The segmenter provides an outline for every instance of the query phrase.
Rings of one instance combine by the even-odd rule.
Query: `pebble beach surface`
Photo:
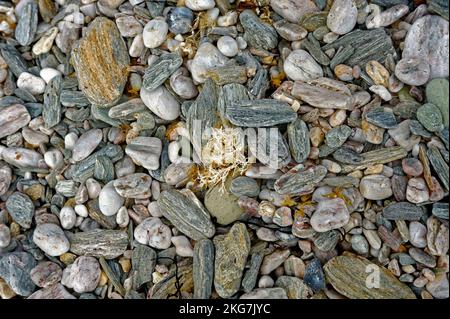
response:
[[[0,0],[0,299],[220,299],[449,299],[449,43],[448,0]]]

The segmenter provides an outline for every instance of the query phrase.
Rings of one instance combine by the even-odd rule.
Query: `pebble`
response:
[[[160,139],[153,137],[142,137],[135,137],[125,148],[125,152],[133,161],[136,164],[150,170],[155,170],[159,168],[159,158],[161,154],[162,150],[162,144]]]
[[[333,32],[339,35],[345,34],[351,31],[355,26],[357,21],[357,17],[358,11],[356,6],[352,0],[337,0],[333,2],[333,3],[327,17],[327,27]]]
[[[191,28],[192,23],[194,19],[194,15],[192,11],[188,8],[184,7],[174,7],[169,10],[167,14],[167,19],[168,27],[171,32],[175,34],[184,34],[188,32]]]
[[[159,218],[155,217],[148,217],[138,225],[135,229],[134,234],[134,238],[140,243],[144,245],[148,245],[151,247],[159,249],[166,249],[170,247],[172,235],[169,227],[163,224]]]
[[[17,81],[17,87],[21,89],[25,90],[34,95],[38,95],[44,93],[46,85],[45,81],[41,78],[30,73],[26,72],[22,72],[18,78]]]
[[[26,229],[30,228],[35,211],[35,207],[32,201],[29,196],[23,193],[18,192],[14,192],[14,193],[10,195],[6,201],[5,205],[8,212],[12,219],[22,227]]]
[[[344,226],[348,223],[350,216],[344,201],[339,198],[335,198],[337,199],[322,200],[319,202],[312,216],[310,221],[311,225],[315,231],[320,232],[326,232],[330,230],[339,228]]]
[[[298,23],[305,14],[314,12],[319,11],[314,1],[310,0],[270,0],[270,5],[273,10],[281,16],[287,20],[293,23]]]
[[[36,227],[33,234],[33,242],[41,249],[47,254],[51,256],[60,256],[69,251],[70,245],[69,241],[60,227],[54,224],[41,224]]]
[[[219,51],[216,46],[208,42],[203,42],[199,47],[192,61],[191,61],[189,69],[195,82],[200,83],[206,82],[205,73],[210,69],[214,67],[219,67],[224,66],[229,59]]]
[[[237,55],[239,51],[237,42],[232,37],[228,36],[222,36],[217,42],[217,47],[220,52],[227,57],[233,57]]]
[[[2,224],[0,224],[0,249],[8,247],[11,241],[11,235],[10,230],[6,225]]]
[[[106,216],[111,216],[115,215],[120,208],[124,202],[124,198],[118,194],[114,186],[114,181],[110,181],[102,188],[98,196],[99,200],[99,208],[102,214]]]
[[[49,29],[48,29],[37,42],[33,45],[32,50],[32,51],[36,56],[44,54],[49,52],[50,51],[59,32],[59,30],[57,27],[53,27]]]
[[[419,86],[427,83],[430,76],[430,67],[427,61],[419,58],[410,57],[405,59],[401,59],[396,65],[395,70],[395,74],[398,79],[404,83],[410,85],[415,86]]]
[[[100,280],[101,272],[100,265],[96,258],[87,256],[81,256],[76,258],[73,264],[66,268],[65,273],[67,270],[68,274],[63,283],[67,287],[72,289],[78,293],[83,293],[90,292],[94,291],[98,284]]]
[[[114,180],[113,184],[116,191],[121,197],[128,198],[132,198],[143,199],[151,197],[151,188],[150,190],[152,180],[150,176],[146,174],[142,173],[137,173],[129,175]]]
[[[382,175],[378,175],[374,174],[376,175],[371,175],[363,177],[360,182],[359,189],[362,196],[367,199],[374,200],[379,200],[388,198],[393,195],[390,179]]]
[[[155,18],[146,24],[143,30],[143,40],[145,47],[150,48],[156,48],[160,46],[165,42],[168,31],[168,23],[164,20],[159,18]]]
[[[426,288],[429,293],[435,298],[438,299],[448,299],[449,297],[449,282],[445,275],[441,274],[436,277],[436,279],[426,284]]]
[[[261,265],[260,272],[260,274],[264,275],[268,275],[278,267],[283,264],[288,257],[289,257],[290,253],[289,249],[279,249],[274,251],[274,252],[270,254],[265,256]]]
[[[46,288],[58,283],[62,277],[62,271],[61,267],[57,264],[49,261],[45,261],[40,263],[35,267],[31,270],[30,275],[31,280],[39,287]]]
[[[116,19],[116,24],[120,33],[122,37],[134,37],[142,33],[143,29],[143,28],[139,21],[135,18],[131,16],[121,16]]]
[[[243,196],[253,197],[257,197],[260,192],[260,187],[256,180],[248,177],[243,176],[235,178],[231,181],[230,186],[230,192],[234,195],[238,197]]]
[[[256,49],[270,50],[275,48],[278,43],[278,37],[275,28],[268,24],[263,22],[252,10],[246,9],[239,14],[239,20],[244,30],[244,40],[252,47]]]
[[[98,129],[93,129],[84,133],[78,138],[76,143],[72,151],[72,159],[77,162],[82,160],[89,156],[96,148],[102,140],[103,136],[102,130]]]
[[[405,174],[416,177],[422,175],[423,171],[423,166],[421,162],[417,159],[413,158],[402,159],[402,167]]]
[[[409,235],[410,241],[412,245],[418,248],[425,248],[427,245],[427,231],[426,226],[421,223],[416,221],[412,221],[409,225]]]
[[[186,0],[185,3],[186,7],[194,11],[201,11],[208,10],[214,8],[215,4],[215,1],[213,0]]]
[[[66,206],[61,209],[59,217],[62,229],[71,229],[75,226],[76,220],[76,215],[75,211],[72,207]]]
[[[418,108],[416,115],[418,120],[428,131],[433,132],[440,132],[443,128],[443,120],[442,115],[439,108],[433,104],[427,103]]]
[[[174,92],[180,97],[184,99],[192,99],[198,95],[198,91],[196,87],[193,82],[192,78],[188,76],[190,74],[186,68],[181,67],[170,76],[170,85]]]
[[[416,204],[420,203],[425,202],[429,199],[429,193],[428,188],[423,178],[411,178],[408,182],[406,193],[406,197],[408,201]]]
[[[319,78],[323,76],[323,72],[321,67],[313,58],[309,53],[303,50],[293,50],[288,56],[285,60],[283,65],[284,71],[289,78],[295,81],[307,81]]]
[[[193,257],[194,252],[192,247],[187,237],[185,236],[172,236],[171,241],[174,245],[176,247],[176,251],[177,255],[184,257]]]
[[[18,104],[13,105],[4,107],[0,110],[0,138],[3,138],[7,136],[15,133],[30,122],[31,117],[28,111],[25,106]]]
[[[314,292],[318,292],[324,288],[325,288],[325,278],[322,266],[320,261],[316,258],[312,259],[307,265],[305,270],[304,281],[312,290]]]
[[[368,253],[369,251],[369,244],[367,240],[364,236],[360,235],[355,235],[351,237],[351,241],[352,249],[357,253],[361,255],[364,255]]]
[[[448,80],[444,79],[435,79],[428,82],[426,89],[426,95],[428,103],[430,103],[436,106],[440,109],[442,115],[442,119],[445,126],[449,126],[449,101],[448,103],[449,97],[449,85]]]
[[[155,89],[150,91],[143,87],[142,87],[140,92],[140,96],[145,105],[155,114],[162,119],[170,121],[175,120],[180,114],[180,106],[178,102],[172,94],[163,86],[159,86],[159,87]]]
[[[409,12],[409,7],[404,4],[400,4],[390,7],[386,10],[376,14],[372,14],[367,17],[366,22],[366,26],[368,29],[384,27],[391,25]]]
[[[15,294],[26,297],[32,294],[35,288],[35,286],[30,277],[30,271],[35,267],[37,262],[30,253],[24,252],[12,252],[4,254],[0,257],[0,276]]]

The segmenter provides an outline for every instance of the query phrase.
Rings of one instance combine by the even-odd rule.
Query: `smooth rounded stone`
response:
[[[262,275],[258,282],[258,287],[261,288],[271,288],[273,287],[275,283],[271,276],[266,275]]]
[[[422,250],[414,247],[413,247],[408,250],[409,255],[415,260],[415,261],[424,265],[427,267],[433,268],[436,267],[436,261],[435,257],[429,254],[428,254]]]
[[[290,255],[285,261],[283,267],[284,265],[285,274],[289,276],[294,276],[299,278],[303,278],[305,273],[306,267],[304,261],[300,258],[293,255]]]
[[[124,207],[121,207],[116,215],[116,223],[117,223],[119,227],[123,228],[127,226],[128,226],[130,219],[127,208],[123,206]]]
[[[184,7],[173,7],[168,11],[167,16],[167,21],[170,32],[177,34],[184,34],[190,31],[192,23],[194,19],[194,15],[192,11],[188,8]]]
[[[349,82],[353,80],[353,68],[349,66],[343,64],[339,64],[335,66],[333,70],[337,78],[342,81],[346,81]]]
[[[84,37],[76,43],[71,52],[74,67],[81,90],[92,104],[103,106],[110,106],[117,102],[121,96],[127,80],[128,72],[128,68],[130,61],[127,48],[114,22],[104,17],[97,17],[88,27]],[[103,67],[108,64],[107,68]]]
[[[69,241],[63,231],[58,225],[52,224],[43,224],[36,226],[33,235],[33,242],[42,250],[47,254],[51,256],[60,256],[65,253],[69,251],[70,245]]]
[[[250,238],[245,224],[237,223],[232,226],[230,230],[226,235],[216,236],[213,240],[215,247],[214,281],[214,286],[218,295],[223,298],[228,298],[235,294],[240,289],[243,273],[250,250]]]
[[[66,206],[61,209],[59,217],[61,225],[63,229],[71,229],[75,226],[76,220],[76,214],[73,208],[68,206]]]
[[[319,78],[323,76],[322,68],[313,58],[309,53],[303,50],[299,49],[291,52],[285,60],[283,65],[284,71],[289,78],[295,81],[307,81]]]
[[[134,38],[129,48],[129,55],[136,58],[140,57],[145,47],[144,45],[143,38],[142,34],[140,34],[135,37]]]
[[[288,249],[278,249],[276,250],[270,254],[265,256],[261,265],[260,270],[260,274],[263,275],[268,275],[278,267],[283,264],[290,254],[290,250]]]
[[[216,218],[217,223],[223,225],[227,225],[239,219],[244,212],[242,208],[238,204],[238,196],[231,193],[232,181],[229,180],[225,185],[225,189],[222,189],[220,184],[215,186],[206,192],[204,202],[206,208],[212,216]],[[259,191],[259,185],[258,188]]]
[[[8,212],[12,219],[22,227],[28,230],[31,226],[32,220],[35,212],[35,208],[33,203],[29,196],[23,193],[15,192],[9,196],[6,201],[5,205]]]
[[[89,156],[97,147],[103,138],[103,134],[101,129],[92,129],[82,134],[78,139],[72,151],[72,159],[77,162],[82,160]]]
[[[351,299],[416,299],[415,295],[408,286],[398,280],[390,271],[383,267],[378,266],[372,263],[367,259],[350,254],[335,257],[330,260],[324,265],[324,269],[327,280],[339,293]],[[367,285],[368,279],[368,275],[373,274],[375,270],[378,270],[380,282],[379,288],[373,289],[373,285]]]
[[[430,76],[430,67],[428,63],[424,60],[420,58],[409,57],[402,59],[396,64],[395,69],[395,74],[398,79],[404,83],[410,85],[415,86],[419,86],[425,84],[428,80]]]
[[[316,293],[325,288],[325,278],[322,267],[321,262],[316,258],[312,259],[307,265],[305,269],[305,274],[303,279],[306,284],[312,289],[312,291]]]
[[[192,78],[190,77],[187,68],[181,67],[171,75],[170,80],[170,85],[174,92],[179,96],[184,99],[188,100],[193,98],[197,96],[198,92],[197,88],[193,82]]]
[[[435,15],[427,15],[416,20],[408,31],[404,42],[404,46],[402,56],[404,58],[416,57],[421,58],[430,64],[430,79],[449,77],[449,30],[448,32],[449,25],[447,21],[440,17]]]
[[[0,163],[0,196],[1,196],[7,192],[11,183],[12,179],[12,170],[8,165],[1,162]]]
[[[305,14],[314,12],[319,11],[314,1],[310,0],[270,0],[270,5],[273,10],[278,14],[287,20],[293,23],[298,23]]]
[[[6,225],[2,224],[0,224],[0,249],[8,247],[11,241],[11,234],[10,230]]]
[[[383,217],[389,220],[409,220],[411,221],[418,220],[422,217],[423,213],[422,208],[408,202],[395,202],[383,208]]]
[[[433,104],[427,103],[420,107],[417,111],[416,115],[418,120],[428,131],[433,132],[439,132],[444,128],[443,124],[443,120],[441,112],[439,108]]]
[[[118,179],[114,180],[113,184],[116,191],[119,195],[125,198],[132,198],[143,199],[151,197],[151,188],[150,190],[152,180],[150,176],[146,174],[142,173],[137,173],[128,175]]]
[[[154,170],[158,169],[160,164],[159,160],[162,150],[162,143],[160,139],[155,137],[149,137],[139,136],[130,141],[125,149],[125,153],[132,159],[135,164],[143,167],[149,170]]]
[[[131,16],[121,16],[116,19],[116,24],[122,37],[134,37],[142,33],[143,29],[142,25],[141,24],[135,17]]]
[[[35,285],[30,277],[30,272],[36,265],[36,261],[31,254],[24,252],[13,252],[0,255],[0,276],[14,293],[21,296],[29,296],[35,289]]]
[[[53,27],[49,29],[48,29],[32,47],[32,51],[36,56],[47,53],[50,51],[59,32],[59,30],[57,27]]]
[[[270,50],[275,48],[278,43],[278,36],[276,30],[270,25],[264,22],[250,9],[246,9],[239,14],[239,20],[241,24],[244,29],[244,40],[252,47],[256,49]]]
[[[135,165],[132,160],[129,156],[124,156],[124,158],[115,163],[114,168],[117,177],[119,178],[132,174],[136,171],[136,169]]]
[[[151,247],[159,249],[168,249],[171,245],[171,241],[172,235],[171,231],[169,227],[162,223],[160,219],[156,217],[149,217],[144,220],[135,228],[134,232],[134,236],[135,240],[144,245],[148,245]]]
[[[291,210],[289,207],[281,207],[276,209],[272,218],[272,222],[277,225],[284,227],[290,226],[293,224],[293,220]]]
[[[427,283],[426,288],[427,290],[434,298],[439,299],[448,299],[449,297],[449,281],[445,274],[440,274],[436,276],[435,280],[431,281],[432,282]]]
[[[145,47],[150,48],[156,48],[162,45],[165,41],[167,36],[168,30],[168,25],[166,21],[160,18],[156,18],[148,22],[145,26],[143,30],[143,40]]]
[[[38,6],[36,2],[30,2],[30,1],[26,3],[21,11],[20,15],[18,15],[18,21],[15,30],[15,37],[18,42],[21,46],[27,46],[32,43],[37,30],[38,22]]]
[[[213,0],[187,0],[184,2],[186,7],[194,11],[201,11],[208,10],[214,8],[215,4],[215,1]]]
[[[172,121],[176,119],[180,114],[180,106],[178,102],[172,94],[163,86],[160,86],[154,90],[148,90],[142,86],[140,93],[140,97],[146,106],[154,113],[160,118],[165,120]]]
[[[43,162],[43,156],[39,153],[35,151],[26,148],[16,147],[9,147],[1,150],[1,155],[4,161],[16,167],[21,168],[34,168],[42,166]]]
[[[26,72],[22,72],[18,78],[17,81],[17,87],[21,89],[25,90],[34,95],[38,95],[44,93],[46,85],[45,81],[41,78],[30,73]]]
[[[62,275],[62,271],[61,267],[57,264],[49,261],[45,261],[40,263],[35,267],[31,270],[30,275],[31,280],[39,287],[44,288],[51,286],[61,281]]]
[[[75,146],[78,139],[78,136],[73,132],[69,132],[64,138],[64,144],[66,149],[73,150],[73,149]]]
[[[94,291],[97,287],[100,280],[101,274],[101,270],[100,265],[96,258],[88,256],[79,256],[70,267],[71,268],[66,268],[69,272],[68,276],[63,284],[69,288],[73,289],[76,293],[82,293]]]
[[[369,251],[369,244],[367,240],[364,236],[360,235],[353,235],[350,241],[351,243],[352,249],[357,253],[363,255],[367,254]]]
[[[240,176],[232,180],[230,184],[230,192],[234,195],[238,197],[243,196],[253,197],[257,197],[260,192],[260,187],[258,183],[255,179],[244,176]]]
[[[366,27],[369,29],[384,27],[391,25],[409,12],[409,7],[405,4],[399,4],[394,6],[390,7],[386,10],[380,13],[372,14],[366,19]]]
[[[327,173],[327,169],[323,166],[319,165],[304,169],[303,165],[299,164],[283,175],[275,181],[274,187],[276,192],[283,195],[289,194],[292,195],[300,195],[309,194],[313,192],[315,188],[323,179]]]
[[[120,208],[124,202],[124,198],[118,194],[114,186],[114,181],[110,181],[103,187],[99,194],[98,201],[99,208],[102,214],[106,216],[111,216],[115,215]]]
[[[31,117],[28,111],[25,106],[18,104],[8,106],[0,108],[0,139],[7,136],[11,135],[15,133],[20,129],[25,126],[31,121]]]
[[[442,116],[445,127],[449,125],[449,83],[447,79],[434,79],[427,84],[426,89],[426,97],[428,102],[437,106],[440,109]]]
[[[208,42],[203,42],[199,47],[191,63],[189,68],[193,78],[195,82],[200,83],[204,83],[208,79],[204,76],[210,68],[225,66],[228,58],[221,53],[214,45]]]
[[[42,289],[36,291],[27,298],[28,299],[42,299],[46,300],[53,299],[76,299],[76,297],[71,294],[65,289],[63,285],[62,285],[58,283],[53,285],[52,285]]]
[[[311,218],[310,223],[314,230],[318,232],[326,232],[330,230],[339,228],[345,226],[348,222],[350,218],[350,215],[343,199],[338,198],[334,198],[336,199],[323,200],[319,202]]]
[[[388,198],[393,195],[390,179],[382,175],[373,174],[375,175],[364,176],[361,180],[359,185],[359,189],[362,196],[367,199],[374,200],[380,200]]]
[[[175,236],[171,238],[171,242],[173,243],[176,248],[176,254],[182,257],[193,257],[193,249],[190,243],[188,238],[185,236]]]
[[[337,34],[341,35],[345,34],[349,32],[355,27],[357,20],[358,11],[354,1],[350,0],[335,0],[332,5],[327,17],[327,27],[333,32]]]
[[[263,241],[270,242],[274,242],[278,240],[277,236],[275,236],[275,232],[272,230],[264,227],[260,227],[256,232],[256,234],[257,238]]]
[[[417,159],[413,158],[402,159],[402,168],[405,173],[405,174],[416,177],[422,175],[423,171],[423,166],[421,162]]]
[[[297,24],[288,22],[289,21],[283,20],[278,20],[280,21],[276,21],[273,25],[276,30],[281,37],[289,41],[298,41],[305,38],[307,35],[307,30]]]
[[[86,186],[88,193],[89,198],[94,199],[98,197],[101,191],[101,186],[99,182],[92,178],[90,178],[86,180]]]
[[[409,225],[409,233],[410,243],[414,246],[418,248],[425,248],[427,245],[427,230],[426,226],[421,223],[416,221],[412,221]]]
[[[45,144],[49,142],[49,136],[45,134],[38,131],[36,131],[32,130],[25,126],[22,130],[22,136],[27,143],[34,146],[38,146],[42,144]]]
[[[237,55],[239,51],[238,46],[236,40],[229,36],[222,36],[217,42],[217,47],[220,52],[224,55],[228,57],[233,57]]]
[[[388,109],[386,110],[385,108],[381,107],[375,107],[368,111],[365,116],[367,122],[371,123],[372,124],[385,129],[389,129],[393,128],[397,126],[397,121],[395,116],[393,112]]]
[[[417,204],[420,203],[425,202],[429,200],[429,191],[425,181],[423,178],[411,178],[408,182],[408,183],[406,191],[406,198],[409,202]]]

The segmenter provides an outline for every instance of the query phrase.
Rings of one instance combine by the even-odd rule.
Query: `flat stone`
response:
[[[449,83],[447,79],[440,78],[432,80],[427,84],[426,89],[426,96],[428,103],[434,104],[440,109],[445,126],[449,126]]]
[[[348,254],[344,255],[335,257],[326,263],[324,267],[325,274],[327,279],[334,288],[341,294],[351,299],[416,299],[415,295],[408,286],[402,283],[388,270],[382,267],[376,265],[364,258]],[[372,285],[367,285],[368,279],[368,274],[374,274],[375,270],[380,275],[379,288],[373,290]]]
[[[26,229],[30,229],[35,210],[34,204],[27,194],[16,192],[11,194],[6,201],[6,208],[13,220]]]
[[[95,229],[88,231],[75,233],[70,239],[70,251],[78,255],[81,255],[97,257],[103,257],[106,259],[112,259],[122,255],[128,247],[128,234],[119,230],[107,230]]]
[[[319,165],[305,169],[302,164],[299,164],[275,181],[275,190],[281,194],[300,195],[312,193],[319,182],[326,176],[327,170],[324,166]]]
[[[25,126],[31,121],[31,117],[25,106],[18,104],[14,104],[16,105],[12,105],[5,107],[0,108],[0,138],[16,133],[20,129]]]
[[[443,120],[442,115],[439,108],[433,104],[427,103],[420,107],[417,111],[416,116],[419,121],[428,131],[433,132],[437,132],[441,131],[444,127],[443,126]]]
[[[235,223],[227,235],[220,235],[214,238],[214,244],[216,249],[214,270],[214,287],[221,298],[228,298],[235,294],[239,290],[244,269],[250,249],[250,240],[248,232],[245,225],[241,223]]]
[[[307,81],[319,78],[323,76],[322,68],[307,51],[299,49],[300,50],[295,50],[290,53],[285,60],[283,65],[284,71],[289,78],[295,81]]]
[[[390,179],[382,175],[373,174],[375,175],[371,175],[365,176],[362,180],[361,178],[359,189],[361,193],[364,198],[374,200],[378,200],[385,199],[393,195]]]
[[[305,270],[304,281],[312,290],[312,291],[316,293],[325,288],[325,278],[322,266],[320,261],[316,258],[312,259],[307,265]]]
[[[104,17],[97,17],[89,26],[85,36],[76,44],[72,50],[72,55],[73,63],[81,89],[92,104],[103,106],[110,106],[117,102],[121,96],[127,80],[128,72],[128,67],[130,60],[126,46],[114,22]]]
[[[409,220],[411,221],[418,220],[422,217],[423,213],[422,209],[418,206],[415,205],[408,202],[397,202],[391,204],[387,206],[383,209],[383,215],[385,219],[392,220]]]
[[[231,182],[230,179],[225,185],[225,189],[219,184],[211,188],[206,192],[204,202],[206,208],[212,216],[216,218],[217,223],[223,225],[227,225],[239,219],[244,212],[242,208],[238,204],[238,197],[233,194],[229,191]],[[259,185],[258,190],[259,192]]]
[[[31,295],[35,288],[35,284],[33,282],[30,277],[30,272],[36,265],[36,261],[31,254],[24,252],[14,252],[5,254],[0,257],[0,276],[17,295],[23,296],[27,296]]]
[[[119,195],[125,198],[134,198],[143,199],[151,197],[151,184],[152,180],[150,176],[146,174],[142,173],[134,173],[115,180],[113,184],[116,191]]]
[[[313,0],[271,0],[270,5],[273,10],[281,16],[287,20],[293,23],[298,23],[300,20],[306,13],[319,11],[316,5]]]
[[[244,29],[244,38],[250,46],[259,49],[270,50],[276,47],[278,43],[278,38],[277,34],[275,30],[272,26],[268,24],[263,22],[252,10],[247,9],[240,13],[239,18],[241,24]]]

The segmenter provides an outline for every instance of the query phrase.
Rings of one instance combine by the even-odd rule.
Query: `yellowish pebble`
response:
[[[120,258],[119,263],[121,265],[122,269],[125,273],[128,273],[131,269],[131,263],[130,259],[124,258]]]
[[[17,295],[14,292],[6,282],[1,278],[0,279],[0,299],[10,299]]]
[[[107,284],[108,282],[108,278],[105,272],[103,271],[102,270],[99,282],[99,286],[103,286]]]
[[[20,234],[20,225],[15,222],[12,222],[10,225],[10,229],[11,237],[15,237]]]
[[[367,168],[364,172],[365,175],[381,174],[383,170],[383,164],[378,164],[371,166]]]
[[[75,260],[78,257],[75,254],[67,252],[60,256],[60,261],[67,265],[72,264]]]

